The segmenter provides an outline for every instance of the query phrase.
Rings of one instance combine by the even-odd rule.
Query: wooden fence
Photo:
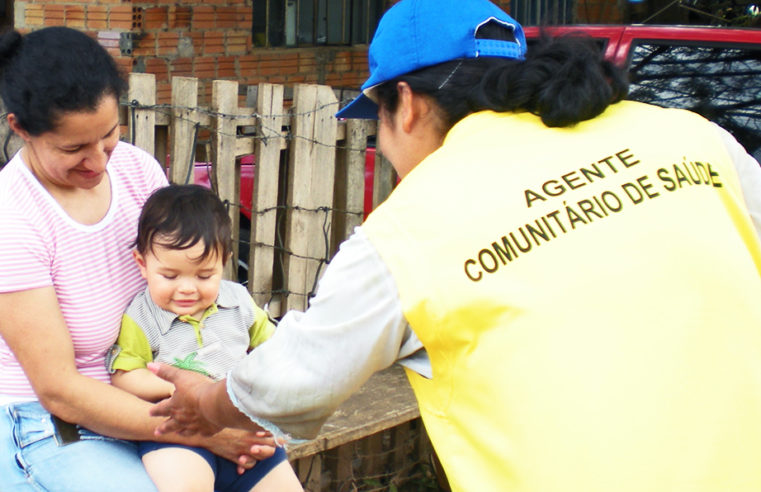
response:
[[[296,85],[289,100],[284,99],[285,89],[282,85],[263,84],[246,88],[244,108],[239,106],[239,85],[236,81],[218,80],[213,82],[210,108],[198,108],[198,82],[196,78],[176,77],[172,78],[172,101],[170,105],[156,105],[155,75],[132,73],[129,80],[128,104],[124,116],[131,142],[155,155],[169,170],[171,182],[189,182],[195,161],[201,158],[211,163],[213,185],[221,198],[230,204],[230,215],[234,225],[234,235],[238,240],[240,209],[251,209],[250,237],[241,239],[250,245],[249,258],[239,258],[240,251],[236,248],[236,259],[227,266],[226,277],[234,280],[238,258],[249,266],[248,288],[259,305],[269,304],[270,311],[277,316],[291,309],[304,310],[313,291],[323,267],[339,245],[362,220],[365,188],[365,153],[369,137],[375,134],[375,122],[359,120],[338,121],[334,116],[340,104],[330,86]],[[382,156],[376,159],[373,184],[374,204],[381,202],[393,188],[395,176],[390,164]],[[253,203],[240,203],[240,156],[254,155]],[[204,146],[199,144],[199,134],[209,134]]]
[[[250,255],[240,259],[248,264],[248,288],[259,305],[267,305],[275,317],[290,309],[305,310],[323,268],[339,245],[363,219],[365,189],[369,184],[365,174],[365,154],[369,138],[375,134],[375,122],[357,120],[337,121],[334,115],[340,105],[331,87],[299,84],[291,89],[266,83],[240,91],[237,81],[213,81],[210,108],[198,107],[198,82],[195,78],[173,77],[171,105],[156,105],[155,77],[150,74],[130,74],[128,101],[122,114],[131,142],[153,154],[167,168],[171,182],[191,182],[196,160],[210,161],[213,187],[228,204],[237,240],[241,209],[251,208],[250,236],[248,240]],[[393,367],[374,376],[330,418],[317,438],[289,449],[289,458],[307,491],[366,490],[444,490],[428,462],[434,456],[420,419],[415,399],[400,367]],[[372,175],[373,206],[388,196],[397,179],[389,163],[378,154]],[[240,203],[241,156],[253,155],[253,203]],[[235,260],[224,274],[231,279],[236,279]]]

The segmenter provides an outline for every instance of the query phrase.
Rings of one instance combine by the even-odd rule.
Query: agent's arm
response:
[[[362,385],[374,372],[421,351],[422,345],[411,331],[403,315],[396,286],[387,268],[360,229],[344,243],[329,265],[306,312],[288,312],[280,322],[272,338],[253,351],[228,374],[228,379],[211,385],[186,381],[188,374],[162,366],[156,370],[175,384],[176,389],[172,398],[155,406],[151,414],[170,417],[158,431],[198,432],[205,427],[233,426],[248,429],[262,427],[278,435],[283,431],[298,437],[313,437],[335,408]]]

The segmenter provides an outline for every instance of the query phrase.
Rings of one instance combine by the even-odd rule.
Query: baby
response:
[[[231,368],[252,349],[269,338],[276,328],[265,312],[256,305],[243,285],[222,279],[224,266],[232,254],[231,224],[225,206],[212,191],[197,185],[171,185],[155,191],[145,203],[139,221],[134,258],[148,287],[135,297],[124,314],[120,334],[109,359],[113,384],[146,400],[158,401],[171,396],[173,385],[155,376],[146,367],[149,362],[156,361],[199,372],[215,380],[222,379]],[[281,491],[302,490],[282,448],[276,447],[274,455],[241,474],[236,463],[217,456],[205,449],[168,443],[139,442],[139,453],[149,474],[161,492],[274,490]]]

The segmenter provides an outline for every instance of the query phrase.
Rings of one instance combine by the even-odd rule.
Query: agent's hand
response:
[[[196,372],[183,370],[161,363],[148,363],[148,369],[161,378],[174,384],[175,390],[172,396],[154,405],[150,410],[151,416],[163,416],[168,418],[155,429],[156,436],[173,432],[186,436],[197,434],[208,436],[219,432],[222,428],[205,418],[201,410],[201,398],[204,391],[214,384],[210,379]]]

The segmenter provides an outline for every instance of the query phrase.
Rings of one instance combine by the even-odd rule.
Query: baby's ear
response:
[[[144,256],[135,249],[132,252],[134,260],[137,264],[141,274],[141,275],[145,280],[147,277],[147,273],[146,264]]]

